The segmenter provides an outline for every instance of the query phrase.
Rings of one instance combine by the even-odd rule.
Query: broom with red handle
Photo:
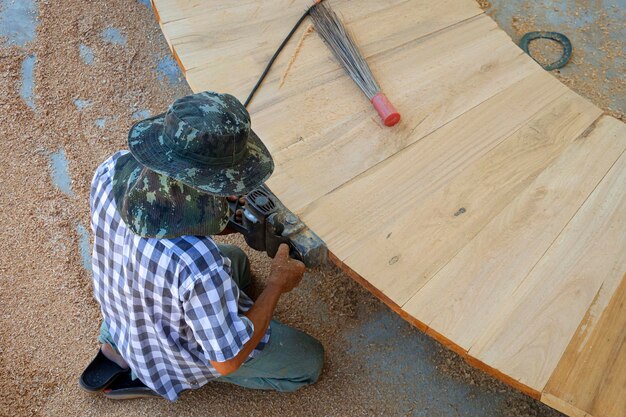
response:
[[[368,98],[380,116],[385,126],[392,126],[400,122],[400,115],[382,92],[369,67],[359,50],[350,34],[346,29],[334,11],[324,3],[318,0],[310,10],[310,14],[316,30],[320,35],[349,75]]]

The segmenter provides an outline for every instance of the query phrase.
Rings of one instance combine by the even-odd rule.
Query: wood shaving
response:
[[[289,73],[299,54],[305,39],[314,31],[314,27],[311,23],[304,32],[300,38],[289,61],[285,70],[280,79],[279,88],[282,88]]]

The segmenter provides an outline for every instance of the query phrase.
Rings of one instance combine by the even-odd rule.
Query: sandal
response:
[[[88,392],[96,392],[101,391],[110,385],[119,377],[125,374],[130,375],[130,369],[126,369],[122,368],[114,362],[108,359],[100,349],[96,356],[83,372],[79,379],[79,384],[82,389]]]
[[[103,393],[107,398],[115,400],[122,400],[144,398],[161,398],[161,396],[141,382],[139,379],[132,380],[130,373],[127,374],[116,379],[108,388],[103,391]]]

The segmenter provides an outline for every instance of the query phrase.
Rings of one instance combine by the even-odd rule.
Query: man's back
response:
[[[116,348],[141,380],[152,389],[171,400],[176,399],[182,390],[196,388],[219,376],[209,362],[228,360],[237,354],[253,333],[252,323],[240,313],[250,308],[252,302],[231,279],[230,260],[222,255],[211,238],[200,236],[183,236],[171,239],[145,238],[131,232],[120,216],[112,192],[115,163],[120,158],[130,157],[123,151],[115,154],[98,168],[93,180],[90,200],[94,235],[93,264],[94,295],[100,305],[104,318],[104,326]],[[269,331],[250,356],[258,354],[269,338]]]

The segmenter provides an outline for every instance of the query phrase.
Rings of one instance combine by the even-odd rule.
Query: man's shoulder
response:
[[[114,172],[116,161],[121,157],[127,154],[129,151],[125,150],[121,150],[112,155],[104,161],[96,168],[91,184],[90,199],[92,208],[97,199],[106,196],[110,193],[110,186]]]
[[[180,273],[178,277],[179,281],[179,287],[182,289],[183,293],[195,286],[198,280],[203,280],[205,287],[210,281],[211,285],[219,286],[224,273],[229,274],[230,263],[228,259],[223,257],[216,243],[209,236],[194,236],[188,235],[175,238],[163,239],[152,239],[165,248],[167,255],[171,257],[171,261],[177,264]]]
[[[219,249],[213,239],[207,236],[197,236],[188,235],[180,237],[165,239],[153,239],[163,245],[172,256],[181,262],[184,266],[188,268],[190,273],[194,275],[203,275],[217,268],[223,267],[224,260]]]
[[[97,167],[95,172],[94,179],[106,174],[111,175],[113,174],[116,161],[121,157],[129,153],[129,150],[121,150],[116,152],[104,161]]]

